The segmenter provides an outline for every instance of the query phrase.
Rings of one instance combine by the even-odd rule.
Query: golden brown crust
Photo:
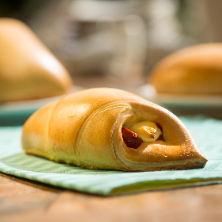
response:
[[[0,57],[0,102],[5,102],[9,101],[33,99],[61,95],[65,94],[70,89],[72,82],[70,77],[67,71],[45,46],[40,41],[30,29],[23,23],[17,20],[1,18],[0,21],[0,46],[1,50]]]
[[[143,171],[173,169],[183,169],[203,167],[207,160],[202,154],[192,137],[181,121],[170,112],[159,106],[145,100],[133,94],[121,90],[105,88],[84,90],[61,98],[58,102],[53,103],[41,109],[32,115],[24,125],[22,137],[22,146],[26,153],[38,155],[60,162],[77,165],[83,167],[97,169],[111,169],[129,171]],[[134,123],[146,120],[154,122],[161,126],[163,133],[164,141],[159,140],[152,143],[143,143],[136,149],[127,147],[122,136],[122,127],[128,127]]]
[[[189,47],[178,51],[166,57],[158,63],[151,74],[150,82],[156,89],[157,93],[162,94],[172,94],[179,95],[177,94],[194,95],[222,95],[222,89],[221,85],[222,79],[222,44],[218,43],[213,43],[211,44],[205,44],[194,46]]]

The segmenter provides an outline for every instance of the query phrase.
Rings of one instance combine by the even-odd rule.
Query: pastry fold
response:
[[[207,160],[203,155],[189,132],[181,121],[177,117],[167,110],[140,97],[122,90],[106,88],[97,88],[80,91],[63,97],[58,101],[50,104],[40,109],[31,116],[24,125],[22,136],[22,147],[26,153],[41,156],[57,162],[61,162],[91,169],[108,169],[128,171],[146,171],[163,170],[180,169],[199,168],[204,166]],[[129,128],[137,123],[142,121],[149,121],[156,124],[162,130],[162,135],[156,141],[150,142],[143,142],[137,147],[128,147],[122,133],[123,128]]]

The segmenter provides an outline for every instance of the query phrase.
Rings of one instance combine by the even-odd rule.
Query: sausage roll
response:
[[[35,112],[27,121],[24,125],[22,136],[22,147],[26,153],[41,156],[57,162],[61,162],[91,169],[107,169],[129,171],[148,171],[199,168],[204,166],[207,160],[203,155],[189,132],[181,121],[175,116],[167,110],[138,96],[122,90],[106,88],[94,88],[80,91],[63,97],[58,101],[48,105]]]
[[[222,79],[222,43],[213,43],[211,44],[204,44],[188,47],[171,54],[163,59],[156,65],[151,74],[149,81],[155,88],[158,94],[193,95],[222,95],[222,89],[221,85]]]
[[[71,78],[65,68],[61,64],[26,25],[18,20],[12,19],[0,18],[0,51],[1,49],[0,58],[0,103],[3,102],[34,99],[48,97],[62,95],[66,93],[70,88],[72,84]]]

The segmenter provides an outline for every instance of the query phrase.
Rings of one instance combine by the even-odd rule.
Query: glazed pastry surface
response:
[[[34,99],[62,95],[66,93],[70,88],[72,84],[71,78],[65,68],[61,64],[26,25],[18,20],[12,19],[0,18],[0,47],[1,51],[0,56],[0,102],[6,102],[10,101]]]
[[[167,110],[140,97],[122,90],[106,88],[96,88],[81,91],[65,96],[58,101],[50,104],[40,109],[31,116],[24,125],[22,136],[22,146],[25,152],[29,154],[38,155],[58,162],[62,162],[92,169],[108,169],[128,171],[150,171],[159,170],[199,168],[204,166],[207,160],[203,155],[189,132],[180,120]],[[131,140],[140,140],[138,144]]]
[[[183,49],[171,54],[163,59],[156,65],[151,74],[150,82],[156,89],[157,93],[161,94],[188,95],[222,95],[222,89],[221,85],[222,79],[222,43],[213,43],[211,44],[204,44],[193,46]]]

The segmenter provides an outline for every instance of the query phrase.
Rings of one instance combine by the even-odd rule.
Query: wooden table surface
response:
[[[178,221],[183,222],[192,221],[196,222],[215,221],[222,221],[222,185],[211,185],[192,188],[188,188],[165,191],[144,192],[139,194],[125,195],[126,196],[105,197],[95,196],[67,190],[58,189],[9,176],[0,174],[0,222],[13,221],[19,222],[30,221],[46,222],[53,221],[75,221],[82,222],[89,221],[102,222],[106,221],[111,222],[125,221],[129,222],[136,221],[142,222],[149,221]]]
[[[14,221],[18,222],[31,221],[45,222],[68,221],[83,222],[87,221],[94,222],[117,222],[121,221],[134,222],[143,222],[148,221],[155,222],[162,221],[166,222],[170,221],[187,222],[191,222],[222,221],[222,185],[212,185],[164,191],[145,192],[138,194],[110,197],[103,197],[85,194],[73,191],[60,189],[33,182],[2,174],[0,174],[0,222],[5,222]],[[96,80],[93,87],[101,86],[100,82]],[[88,88],[92,82],[90,79],[88,87],[87,82],[82,86]],[[116,85],[106,85],[102,82],[103,86],[112,87]],[[81,80],[77,81],[77,85],[81,85]]]

